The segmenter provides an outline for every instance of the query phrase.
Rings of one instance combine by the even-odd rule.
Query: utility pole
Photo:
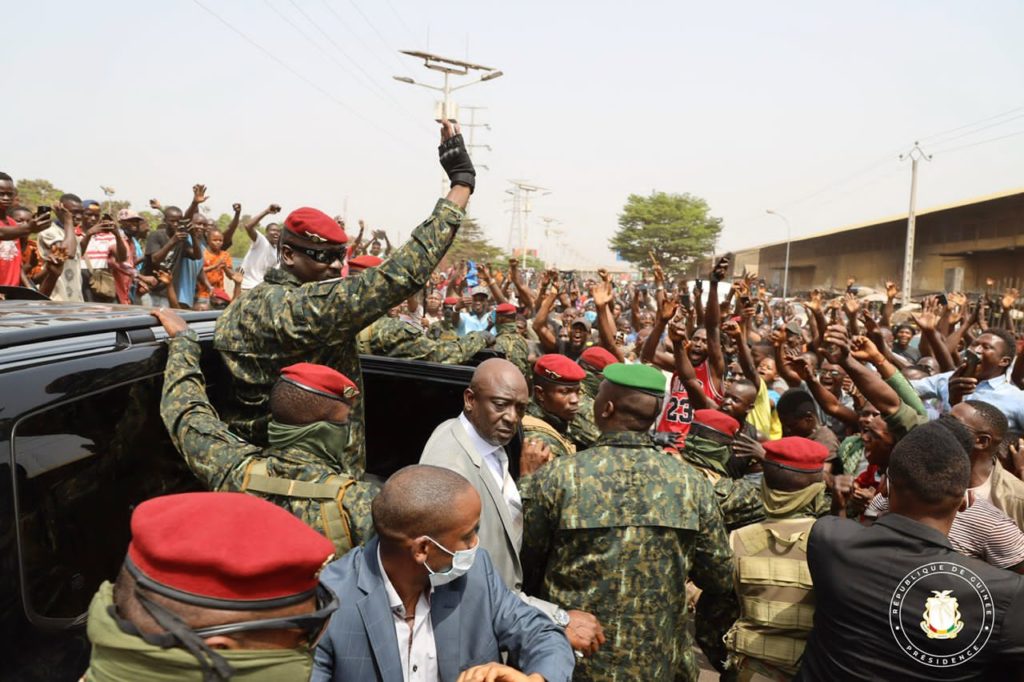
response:
[[[494,68],[459,60],[452,59],[425,52],[401,50],[401,53],[423,60],[425,68],[443,73],[443,82],[441,87],[421,83],[409,77],[403,76],[392,76],[395,80],[440,92],[443,99],[435,105],[435,118],[438,122],[445,120],[458,120],[458,107],[453,101],[451,95],[455,91],[477,83],[493,80],[502,76],[503,72]],[[468,76],[472,72],[482,72],[478,79],[456,86],[451,86],[451,76]],[[447,179],[442,172],[441,191],[442,196],[446,194]]]
[[[467,149],[473,154],[473,149],[480,148],[486,149],[489,153],[493,148],[488,144],[475,144],[475,130],[478,128],[484,128],[489,131],[491,130],[490,124],[482,122],[476,123],[476,112],[482,110],[487,110],[487,107],[477,106],[465,106],[461,108],[470,112],[470,119],[468,123],[463,121],[460,125],[464,129],[468,129],[468,140]],[[475,166],[486,170],[490,170],[485,164],[473,162]]]
[[[932,156],[924,153],[916,140],[913,147],[909,152],[900,155],[899,160],[911,159],[912,164],[910,201],[907,225],[901,303],[905,306],[910,303],[913,278],[914,255],[916,220],[916,203],[918,164],[921,159],[930,161]]]
[[[787,233],[785,259],[783,282],[783,289],[782,298],[786,300],[788,292],[788,280],[790,265],[790,251],[792,235],[790,222],[785,216],[769,208],[766,212],[783,220],[786,226]]]
[[[529,214],[532,209],[530,195],[536,192],[549,193],[545,188],[531,184],[522,180],[509,180],[514,187],[513,196],[513,217],[510,227],[509,242],[511,251],[518,236],[520,256],[525,260],[529,221]]]

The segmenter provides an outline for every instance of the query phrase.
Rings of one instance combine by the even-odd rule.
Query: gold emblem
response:
[[[964,626],[959,609],[956,597],[951,596],[952,590],[944,590],[940,591],[931,591],[934,596],[927,599],[923,618],[925,619],[919,624],[929,639],[954,639]]]
[[[328,240],[320,235],[307,230],[305,233],[306,238],[313,242],[320,243],[327,242]]]

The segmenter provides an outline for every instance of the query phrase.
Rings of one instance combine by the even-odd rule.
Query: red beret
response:
[[[350,270],[361,270],[376,267],[385,262],[381,258],[367,254],[364,254],[349,260],[348,262]]]
[[[569,385],[578,383],[586,377],[584,370],[575,362],[566,356],[559,354],[546,354],[539,357],[534,366],[534,373],[536,377],[544,379],[550,382]]]
[[[596,371],[601,372],[608,365],[618,362],[617,358],[607,350],[598,346],[592,346],[583,351],[580,357],[580,361],[585,363]]]
[[[716,409],[702,409],[694,411],[693,422],[697,423],[734,438],[740,427],[739,422],[729,415]]]
[[[295,210],[288,215],[284,223],[285,229],[296,235],[317,243],[344,244],[348,242],[348,238],[344,230],[333,218],[314,208],[304,207]]]
[[[762,444],[766,453],[766,460],[793,471],[810,473],[821,471],[826,460],[829,456],[829,451],[827,447],[817,442],[801,437],[786,437],[773,441],[769,441]]]
[[[348,402],[360,393],[355,383],[339,372],[327,366],[309,363],[298,363],[286,367],[281,370],[282,379],[303,389],[319,395]]]
[[[214,288],[211,293],[211,297],[227,302],[231,302],[231,297],[224,289],[220,288]]]
[[[511,314],[515,314],[517,310],[514,304],[508,303],[502,303],[497,306],[496,309],[497,314],[507,315]]]
[[[130,572],[145,586],[178,600],[215,608],[239,608],[239,601],[247,608],[272,608],[309,598],[317,587],[319,571],[332,556],[334,549],[331,542],[290,513],[272,503],[245,493],[199,492],[163,496],[143,501],[133,512],[131,520],[132,537],[126,561]]]
[[[443,305],[453,306],[457,305],[460,301],[459,297],[455,296],[450,296],[443,299]]]

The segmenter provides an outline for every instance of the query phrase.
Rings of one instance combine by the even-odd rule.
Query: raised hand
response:
[[[148,203],[151,208],[159,210],[162,206],[161,202],[155,198],[151,198]]]
[[[659,303],[659,319],[666,324],[674,318],[678,307],[674,297],[666,294]]]
[[[729,320],[722,325],[722,330],[724,333],[738,342],[741,341],[743,334],[743,330],[739,323],[734,320]]]
[[[812,311],[818,312],[822,311],[822,301],[823,297],[822,293],[818,288],[811,291],[809,299],[804,305],[804,306]]]
[[[469,188],[471,194],[475,187],[475,170],[464,142],[459,124],[450,120],[446,120],[441,123],[441,143],[438,150],[440,162],[452,185],[462,185]]]
[[[508,263],[510,273],[514,273],[518,271],[519,265],[519,260],[516,258],[509,258]]]
[[[241,213],[242,207],[240,203],[234,203],[233,202],[232,207],[233,212],[237,215]]]
[[[841,364],[846,360],[850,352],[849,338],[846,328],[841,325],[831,325],[826,330],[824,336],[824,346],[817,352],[834,364]]]
[[[267,211],[271,214],[275,214],[280,213],[281,209],[280,205],[273,203],[268,206]],[[344,228],[344,222],[342,219],[339,223]]]
[[[781,347],[785,346],[787,338],[786,331],[781,328],[772,331],[770,338],[773,345],[777,347]]]
[[[590,289],[590,293],[597,307],[601,308],[610,304],[614,297],[613,287],[610,281],[603,281],[598,283],[594,283]]]
[[[869,362],[877,366],[884,361],[884,357],[873,341],[866,336],[855,336],[850,342],[851,354],[854,358],[861,362]]]
[[[553,460],[553,455],[548,445],[542,441],[537,439],[525,439],[522,445],[520,459],[520,476],[524,476],[532,474],[545,464]]]
[[[197,184],[193,186],[193,202],[197,204],[201,204],[207,201],[208,197],[206,193],[207,187],[202,184]]]
[[[668,326],[667,331],[669,340],[675,345],[681,343],[685,344],[684,349],[689,350],[688,336],[685,319],[681,317],[671,320]]]
[[[885,284],[886,295],[888,299],[894,299],[899,296],[899,290],[895,282],[891,281],[887,281]]]
[[[847,292],[844,297],[843,304],[843,309],[850,318],[854,318],[859,310],[861,309],[861,303],[857,296],[851,292]]]
[[[716,263],[711,273],[711,279],[715,282],[721,282],[726,276],[730,263],[729,255],[728,257],[727,255],[720,258]]]
[[[797,356],[788,361],[788,363],[792,369],[802,381],[809,382],[813,380],[813,375],[811,366],[807,359],[803,357]]]
[[[923,302],[921,312],[911,313],[911,317],[920,329],[923,332],[935,330],[940,317],[935,313],[936,304],[932,298],[930,298]]]
[[[1011,309],[1019,297],[1019,291],[1015,288],[1009,288],[1004,291],[1002,298],[1002,305],[1004,309]]]

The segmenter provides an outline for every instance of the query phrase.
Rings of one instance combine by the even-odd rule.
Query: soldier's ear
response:
[[[602,407],[600,415],[603,420],[607,420],[613,416],[615,412],[615,405],[611,400],[607,400]]]
[[[279,242],[280,258],[282,264],[291,267],[294,263],[294,252],[290,246],[283,242]]]

